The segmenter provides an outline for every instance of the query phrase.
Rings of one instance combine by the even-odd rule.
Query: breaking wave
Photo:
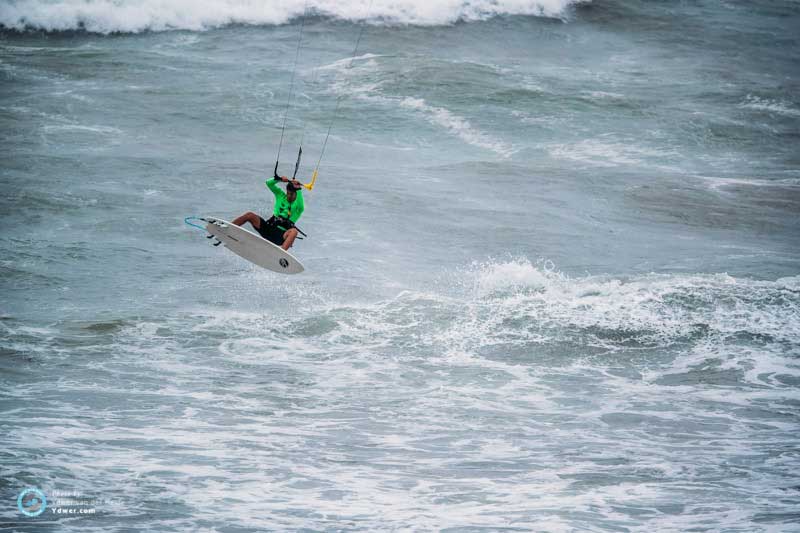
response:
[[[476,21],[504,15],[523,15],[553,17],[564,17],[567,8],[580,0],[450,0],[431,2],[420,0],[375,0],[370,7],[368,0],[352,2],[288,0],[283,1],[229,0],[209,0],[202,2],[191,0],[10,0],[0,4],[0,23],[3,27],[21,30],[32,28],[53,31],[82,30],[105,34],[150,31],[182,30],[201,31],[232,24],[259,25],[276,25],[286,23],[302,15],[306,8],[310,14],[354,22],[366,20],[374,24],[407,25],[446,25],[461,21]]]

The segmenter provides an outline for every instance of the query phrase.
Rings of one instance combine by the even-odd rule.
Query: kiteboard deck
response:
[[[206,230],[234,253],[256,265],[275,272],[286,274],[297,274],[303,272],[304,268],[300,261],[287,251],[256,234],[242,227],[221,219],[210,217],[199,217],[206,225]]]

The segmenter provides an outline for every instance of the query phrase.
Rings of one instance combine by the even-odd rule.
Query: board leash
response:
[[[190,217],[185,217],[184,221],[187,225],[195,227],[205,232],[207,232],[206,228],[197,224],[188,221],[192,220],[196,220],[205,221],[203,218],[194,216],[188,216]]]

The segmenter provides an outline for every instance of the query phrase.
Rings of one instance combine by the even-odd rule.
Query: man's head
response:
[[[295,199],[297,194],[297,190],[300,188],[290,181],[286,183],[286,189],[287,199],[292,203]]]

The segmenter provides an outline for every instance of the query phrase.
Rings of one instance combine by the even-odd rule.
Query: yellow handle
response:
[[[315,169],[312,175],[312,179],[310,183],[308,184],[303,184],[303,188],[304,187],[308,190],[312,190],[317,177],[318,171],[316,170]]]

